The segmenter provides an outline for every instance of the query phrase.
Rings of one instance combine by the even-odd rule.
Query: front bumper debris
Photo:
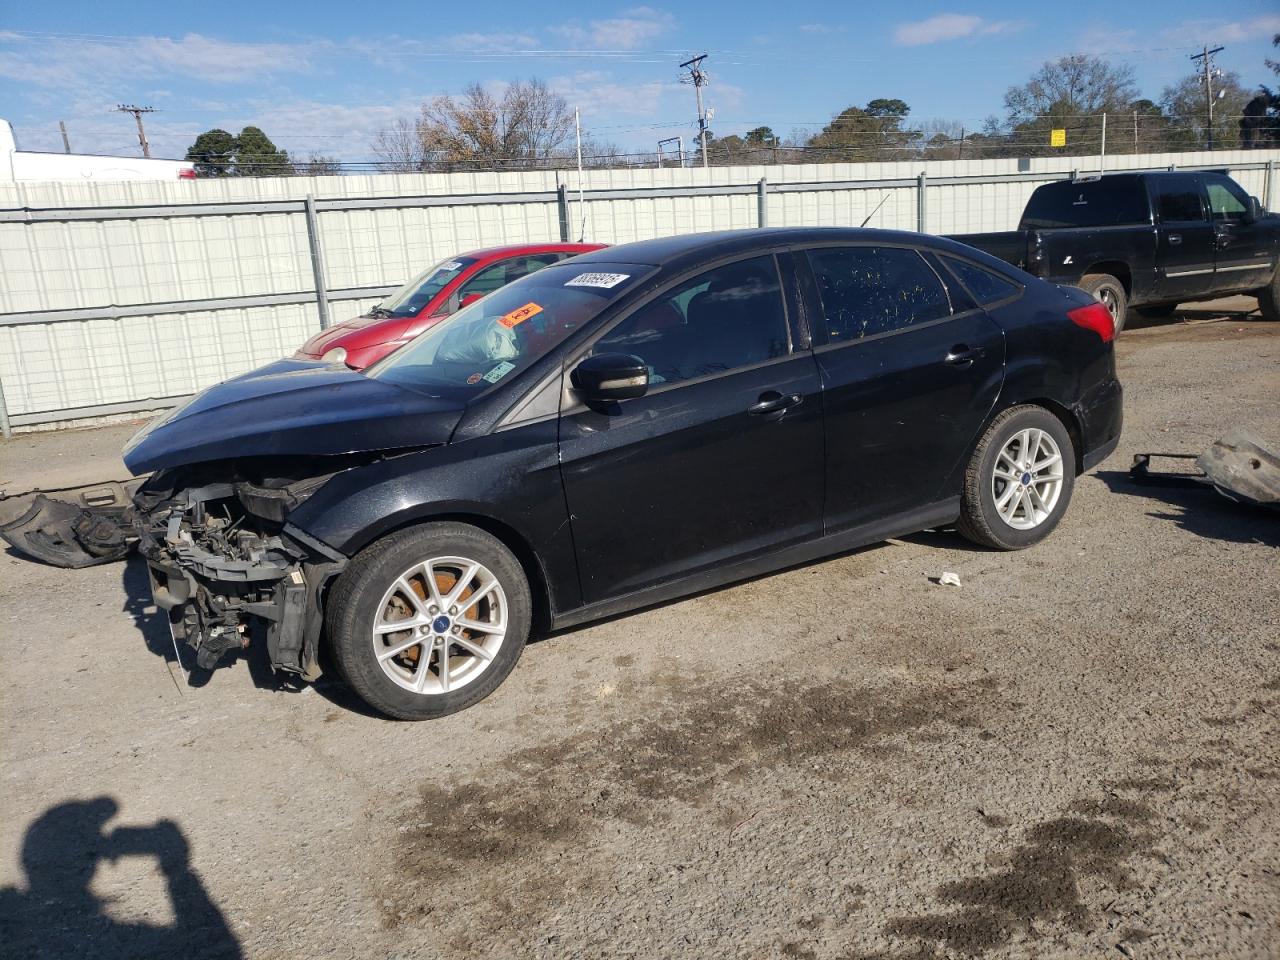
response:
[[[134,533],[132,495],[141,481],[128,484],[112,482],[84,489],[69,499],[53,499],[42,493],[37,494],[26,511],[0,527],[0,537],[19,551],[54,566],[70,568],[81,568],[120,560],[126,556],[137,538]]]
[[[1280,456],[1268,449],[1262,440],[1246,428],[1235,428],[1218,440],[1203,454],[1144,453],[1135,455],[1129,474],[1136,483],[1155,486],[1211,486],[1228,499],[1260,507],[1280,510]],[[1154,460],[1194,461],[1195,471],[1162,469]]]

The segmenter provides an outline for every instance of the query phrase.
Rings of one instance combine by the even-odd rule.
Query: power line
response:
[[[1213,111],[1215,99],[1212,90],[1213,76],[1221,76],[1221,71],[1213,69],[1212,62],[1213,55],[1225,49],[1222,45],[1211,49],[1205,44],[1201,53],[1190,57],[1194,61],[1200,59],[1203,71],[1201,81],[1205,88],[1207,120],[1207,148],[1213,151]],[[1225,89],[1218,93],[1219,98],[1224,95]]]
[[[702,158],[702,164],[705,169],[708,165],[706,136],[707,130],[707,119],[704,109],[702,95],[702,87],[708,82],[709,77],[701,68],[702,61],[706,59],[708,54],[704,53],[680,64],[680,68],[689,70],[688,78],[681,78],[686,82],[692,83],[695,89],[697,104],[700,143]]]
[[[141,114],[156,112],[154,108],[120,104],[116,107],[118,112],[133,114],[137,125],[139,142],[145,158],[151,158],[150,147],[146,137]]]

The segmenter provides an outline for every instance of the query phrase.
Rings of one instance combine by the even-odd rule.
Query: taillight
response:
[[[196,171],[192,168],[181,168],[178,172],[178,179],[196,179],[197,177]]]
[[[1109,310],[1100,302],[1076,308],[1068,312],[1068,317],[1077,325],[1093,331],[1099,335],[1104,342],[1110,342],[1115,336],[1115,322]]]

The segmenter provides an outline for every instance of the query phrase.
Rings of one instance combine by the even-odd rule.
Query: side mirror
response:
[[[1254,223],[1261,219],[1265,215],[1265,211],[1260,202],[1256,196],[1249,196],[1247,202],[1245,214],[1245,221],[1248,223]]]
[[[637,398],[646,394],[649,384],[649,375],[647,365],[638,357],[621,354],[603,354],[587,357],[571,373],[571,383],[587,403],[615,401]]]
[[[482,299],[485,294],[479,293],[470,293],[463,297],[460,302],[460,308],[465,307]]]

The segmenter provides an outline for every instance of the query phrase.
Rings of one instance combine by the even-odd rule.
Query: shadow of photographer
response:
[[[7,956],[40,957],[132,958],[181,956],[186,960],[242,957],[238,941],[192,867],[186,838],[176,823],[165,818],[147,826],[107,826],[120,807],[114,798],[104,797],[66,802],[49,809],[28,827],[20,853],[27,887],[0,887],[0,938]],[[101,864],[111,864],[125,857],[154,857],[171,901],[174,921],[168,926],[118,920],[107,911],[108,903],[92,891],[92,881]]]

